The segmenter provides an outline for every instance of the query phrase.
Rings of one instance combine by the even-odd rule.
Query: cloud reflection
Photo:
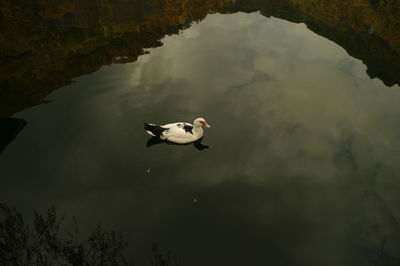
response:
[[[178,36],[171,36],[164,39],[164,47],[151,51],[148,62],[138,65],[144,69],[151,69],[151,81],[165,83],[167,73],[170,86],[163,87],[164,102],[171,100],[171,95],[179,95],[174,104],[174,110],[186,110],[190,113],[210,113],[222,130],[210,133],[209,140],[232,151],[239,141],[241,151],[227,152],[225,162],[233,162],[240,158],[241,163],[233,171],[247,175],[249,182],[258,182],[275,173],[278,165],[282,176],[298,175],[322,178],[331,178],[342,174],[341,166],[366,167],[373,161],[392,163],[398,152],[389,148],[392,142],[399,143],[394,136],[382,135],[381,132],[396,132],[393,120],[399,112],[396,102],[400,96],[398,85],[388,89],[377,79],[371,80],[365,72],[366,68],[360,61],[349,57],[344,49],[332,42],[309,31],[304,24],[295,24],[274,18],[266,19],[259,14],[240,14],[210,16],[204,21],[183,32],[183,36],[191,36],[191,30],[202,38],[188,39]],[[195,179],[203,185],[208,176],[211,183],[220,182],[232,178],[230,174],[224,175],[218,167],[217,174],[199,172]],[[166,64],[170,65],[167,72],[161,66]],[[148,80],[147,75],[142,75],[142,82]]]
[[[131,233],[132,238],[144,241],[157,237],[168,239],[190,255],[205,248],[211,257],[218,250],[220,260],[239,250],[249,257],[258,256],[258,265],[265,265],[265,246],[271,249],[271,262],[280,257],[302,259],[308,265],[324,265],[323,258],[334,257],[338,265],[355,254],[348,254],[349,243],[344,232],[362,203],[365,190],[374,191],[366,202],[383,200],[393,217],[400,216],[397,174],[399,170],[400,144],[398,120],[400,112],[400,90],[399,86],[387,87],[379,80],[369,78],[361,61],[348,56],[344,50],[332,42],[314,34],[302,24],[295,24],[257,14],[238,14],[229,15],[212,15],[178,35],[163,38],[163,47],[154,49],[134,63],[107,68],[87,77],[78,78],[71,88],[53,93],[53,104],[21,113],[28,121],[37,121],[20,136],[1,163],[3,173],[10,176],[8,197],[21,190],[19,182],[47,184],[30,190],[44,202],[55,201],[78,214],[87,212]],[[170,145],[149,149],[143,147],[147,137],[142,128],[142,122],[166,123],[172,121],[188,121],[201,115],[214,126],[205,135],[204,142],[213,148],[200,153],[190,147],[178,148]],[[253,250],[242,247],[234,237],[252,243]],[[385,218],[381,227],[394,229]],[[200,200],[193,209],[193,194]],[[49,179],[49,172],[57,173],[57,179]],[[140,229],[137,235],[130,231],[133,227]],[[32,172],[39,180],[29,180]],[[25,168],[14,165],[24,161]],[[43,144],[37,149],[32,143]],[[144,174],[151,167],[151,174]]]

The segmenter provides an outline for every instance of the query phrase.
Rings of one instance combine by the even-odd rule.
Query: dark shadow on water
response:
[[[152,137],[147,141],[146,146],[148,148],[155,145],[164,143],[165,144],[171,145],[182,146],[193,145],[194,147],[195,148],[200,151],[211,148],[209,146],[202,144],[202,142],[203,138],[200,139],[194,142],[185,144],[178,144],[163,140],[161,140],[155,137]]]
[[[9,143],[10,144],[13,141],[26,125],[27,123],[25,120],[16,118],[0,118],[0,155]]]

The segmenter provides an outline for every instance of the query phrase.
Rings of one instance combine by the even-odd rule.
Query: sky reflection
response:
[[[102,223],[122,231],[132,243],[132,257],[140,257],[152,241],[158,240],[180,255],[187,265],[247,265],[265,265],[265,261],[293,265],[350,265],[371,265],[365,254],[374,254],[384,238],[390,236],[387,246],[387,257],[396,256],[398,231],[390,218],[400,216],[398,191],[400,183],[397,177],[400,145],[398,124],[400,89],[397,85],[389,88],[377,79],[371,80],[365,72],[366,68],[359,60],[349,57],[341,47],[309,31],[304,24],[295,24],[274,18],[267,19],[256,13],[248,14],[239,13],[231,15],[211,15],[180,34],[164,38],[162,47],[150,50],[135,63],[105,67],[93,74],[77,78],[77,82],[49,95],[53,102],[21,112],[18,116],[28,121],[28,126],[0,157],[0,173],[4,180],[0,191],[4,199],[26,209],[47,207],[51,203],[79,217],[87,224]],[[200,153],[191,146],[158,145],[149,149],[145,148],[148,138],[142,128],[143,122],[160,123],[191,120],[199,116],[205,117],[213,127],[206,131],[203,144],[213,147]],[[368,244],[365,252],[358,251],[353,245],[360,239]],[[379,231],[369,231],[377,224]],[[194,196],[200,202],[193,206]],[[15,198],[23,193],[25,199]],[[352,230],[355,224],[360,230]]]

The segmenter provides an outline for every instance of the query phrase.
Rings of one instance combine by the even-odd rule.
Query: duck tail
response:
[[[162,127],[158,125],[148,123],[144,123],[144,128],[147,133],[155,137],[156,137],[160,138],[161,134],[167,129]]]

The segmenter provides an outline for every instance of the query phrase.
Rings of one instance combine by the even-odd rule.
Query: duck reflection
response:
[[[165,140],[160,140],[159,138],[153,137],[147,141],[146,146],[148,148],[155,145],[163,143],[170,145],[184,146],[189,145],[193,145],[194,147],[195,148],[200,151],[211,148],[209,146],[202,144],[202,142],[203,138],[201,138],[192,143],[182,144],[173,143]]]

